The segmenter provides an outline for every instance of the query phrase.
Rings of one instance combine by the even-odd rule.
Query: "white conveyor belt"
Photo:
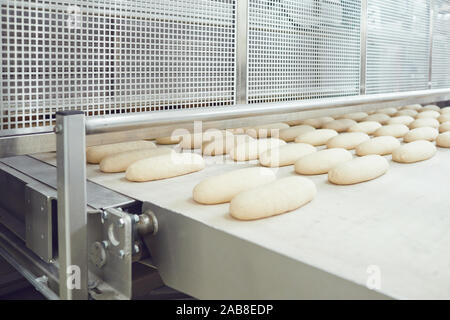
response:
[[[266,219],[246,222],[234,220],[228,213],[229,204],[213,205],[206,206],[195,203],[192,198],[192,188],[204,178],[239,168],[257,165],[256,161],[241,163],[211,164],[213,157],[207,158],[208,164],[204,171],[164,180],[141,183],[128,182],[122,174],[102,174],[96,165],[88,165],[87,175],[90,180],[135,199],[149,202],[199,221],[207,225],[259,245],[361,285],[365,286],[372,272],[380,271],[380,292],[393,298],[412,299],[450,299],[450,149],[439,148],[436,156],[429,160],[412,164],[398,164],[389,159],[390,167],[388,172],[380,178],[368,182],[347,186],[337,186],[329,183],[326,175],[309,176],[317,186],[318,194],[312,202],[295,211]],[[276,170],[277,177],[295,176],[292,165]],[[54,164],[54,154],[41,154],[37,158]]]

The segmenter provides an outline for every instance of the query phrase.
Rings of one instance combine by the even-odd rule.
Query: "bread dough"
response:
[[[289,125],[285,123],[271,123],[273,124],[269,124],[257,126],[246,130],[246,134],[254,138],[259,138],[278,137],[279,135],[279,131],[282,129],[289,128]]]
[[[230,203],[230,213],[232,217],[241,220],[251,220],[264,218],[288,212],[296,209],[310,202],[315,196],[317,192],[315,184],[310,179],[302,177],[295,176],[280,179],[265,185],[242,192],[233,198]]]
[[[436,147],[431,142],[423,140],[418,140],[413,142],[407,143],[393,151],[392,156],[392,160],[397,162],[404,163],[411,163],[426,160],[434,156],[436,152]]]
[[[159,144],[164,145],[178,144],[181,141],[182,137],[181,135],[176,136],[174,135],[175,136],[160,137],[156,138],[156,142]]]
[[[401,110],[413,110],[418,111],[422,109],[422,105],[418,104],[410,104],[412,105],[408,105],[401,107]]]
[[[253,140],[243,143],[237,145],[232,148],[229,153],[230,158],[236,161],[246,161],[258,159],[259,155],[268,150],[275,147],[286,144],[286,142],[282,140],[273,138],[263,139]]]
[[[386,114],[382,113],[377,113],[370,115],[363,120],[366,121],[374,121],[378,122],[383,125],[387,123],[390,119],[390,116]]]
[[[359,156],[363,156],[372,154],[383,155],[391,154],[394,150],[400,147],[400,141],[396,138],[392,136],[380,136],[371,139],[360,144],[356,148],[355,153]]]
[[[296,137],[304,133],[315,130],[315,128],[309,125],[297,125],[299,126],[294,126],[289,128],[281,129],[279,133],[279,138],[287,142],[289,142],[294,141]]]
[[[391,116],[397,113],[398,112],[397,108],[393,107],[387,107],[389,108],[385,108],[376,110],[376,113],[381,113],[386,114],[390,116]]]
[[[318,174],[323,174],[328,172],[332,168],[338,164],[352,159],[352,154],[345,149],[339,148],[334,148],[332,149],[327,149],[316,152],[302,157],[295,162],[295,172],[299,174],[313,175]]]
[[[361,121],[369,115],[365,112],[354,112],[352,113],[346,114],[338,116],[337,119],[350,119],[356,121]]]
[[[337,132],[342,132],[346,131],[352,126],[356,124],[356,121],[349,119],[338,119],[340,120],[336,120],[328,122],[322,125],[322,128],[325,129],[329,129],[334,130]]]
[[[256,167],[251,167],[232,171],[219,175],[206,178],[194,187],[193,192],[193,199],[197,202],[203,204],[217,204],[230,202],[232,198],[241,192],[247,190],[272,182],[276,180],[276,176],[274,172],[268,168]]]
[[[411,129],[429,126],[429,127],[438,128],[439,126],[439,122],[437,119],[431,118],[420,118],[422,119],[417,119],[410,124],[409,127]]]
[[[405,110],[401,110],[396,113],[395,116],[409,116],[414,117],[419,113],[415,110],[409,109],[403,109]]]
[[[262,153],[259,157],[260,164],[267,167],[279,167],[283,166],[292,165],[300,158],[305,155],[313,153],[317,151],[316,148],[309,144],[299,143],[293,143],[273,148]]]
[[[423,111],[425,111],[430,110],[439,112],[440,111],[440,107],[436,105],[427,105],[423,107],[422,110]]]
[[[450,113],[448,113],[446,114],[440,115],[438,119],[439,122],[442,123],[450,121]]]
[[[363,121],[351,126],[348,130],[348,132],[362,132],[368,134],[373,134],[377,129],[381,127],[381,125],[379,122],[373,121]]]
[[[296,126],[302,124],[304,120],[302,119],[299,119],[295,120],[290,120],[283,122],[289,125],[290,126]]]
[[[199,132],[197,133],[196,133],[184,135],[182,137],[179,145],[181,149],[197,149],[201,148],[204,141],[208,141],[212,139],[204,139],[203,132]]]
[[[310,144],[314,146],[324,145],[331,138],[338,135],[338,134],[335,130],[327,129],[318,129],[313,131],[307,132],[301,135],[296,137],[294,141],[297,143],[305,143]]]
[[[239,144],[248,142],[254,139],[247,135],[234,135],[230,134],[232,135],[227,135],[221,138],[216,138],[210,141],[205,141],[202,146],[202,154],[205,155],[215,156],[219,155],[228,154],[235,146]]]
[[[441,112],[442,115],[446,114],[450,114],[450,106],[449,106],[442,108],[440,112]]]
[[[447,131],[447,132],[439,134],[437,138],[436,139],[436,145],[440,147],[450,148],[450,131]]]
[[[140,160],[135,162],[128,167],[126,171],[126,179],[130,181],[140,182],[156,180],[169,178],[186,174],[201,170],[205,167],[205,163],[203,159],[200,155],[192,153],[175,153],[160,155]]]
[[[440,114],[438,111],[430,110],[426,111],[424,111],[416,115],[416,119],[430,118],[434,118],[435,119],[439,118]]]
[[[345,133],[342,133],[332,138],[327,141],[327,148],[343,148],[349,150],[353,149],[358,145],[363,142],[370,139],[370,137],[366,134],[362,132],[349,132]]]
[[[133,163],[139,160],[147,158],[154,156],[158,156],[164,154],[168,154],[174,152],[171,148],[163,147],[158,147],[158,148],[138,150],[127,151],[116,154],[110,155],[103,158],[100,163],[99,167],[102,172],[109,173],[123,172]]]
[[[410,130],[403,138],[403,142],[410,142],[418,140],[423,140],[434,141],[438,135],[439,133],[437,129],[430,127],[421,127]]]
[[[334,184],[343,185],[356,184],[374,179],[386,173],[389,167],[388,161],[383,157],[379,155],[366,155],[340,164],[331,169],[328,173],[328,180]]]
[[[110,155],[119,153],[127,151],[137,150],[148,149],[156,148],[156,144],[150,141],[141,140],[139,141],[134,141],[103,145],[88,147],[86,151],[86,158],[88,163],[94,164],[98,164],[105,157]]]
[[[321,117],[315,118],[307,119],[302,122],[302,124],[307,125],[309,125],[317,129],[320,128],[322,128],[323,124],[336,120],[332,117],[326,116],[325,117]]]
[[[442,123],[439,127],[439,132],[441,133],[445,132],[450,131],[450,121],[449,121]]]
[[[398,138],[403,137],[409,130],[407,126],[402,124],[390,124],[392,125],[387,125],[383,126],[375,131],[374,134],[376,136],[392,136]]]
[[[393,117],[386,123],[389,124],[401,124],[408,125],[414,121],[414,118],[410,116],[395,116],[397,117]]]

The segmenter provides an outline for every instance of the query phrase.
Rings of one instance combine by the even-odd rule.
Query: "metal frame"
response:
[[[361,50],[360,73],[360,95],[366,95],[366,66],[367,56],[366,58],[367,52],[367,0],[361,0],[361,20],[360,33],[361,31],[360,39],[361,45],[360,50]]]
[[[243,104],[247,103],[248,59],[248,0],[239,0],[236,4],[236,88],[235,92],[236,96],[235,100],[237,104]]]
[[[434,15],[434,5],[433,0],[430,0],[429,7],[430,14],[429,21],[429,60],[428,87],[430,90],[432,87],[432,67],[433,55],[432,57],[433,49],[433,35]]]

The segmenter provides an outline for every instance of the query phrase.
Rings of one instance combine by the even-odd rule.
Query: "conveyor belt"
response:
[[[336,186],[327,182],[327,175],[310,176],[319,190],[316,198],[309,204],[293,212],[257,221],[245,222],[235,220],[228,215],[228,204],[208,206],[196,204],[192,199],[192,189],[198,182],[207,177],[240,168],[256,165],[256,160],[246,164],[230,162],[223,164],[211,164],[212,157],[207,159],[208,165],[203,171],[166,180],[142,183],[133,183],[126,181],[123,174],[102,174],[95,165],[88,165],[87,175],[90,180],[133,198],[152,203],[202,223],[217,230],[259,245],[280,254],[361,285],[366,286],[370,272],[380,271],[380,293],[389,297],[413,299],[450,298],[450,177],[450,149],[439,148],[436,156],[429,160],[412,164],[400,164],[390,161],[390,169],[385,175],[375,180],[351,186]],[[278,178],[294,175],[293,165],[276,170]],[[36,157],[52,163],[54,154],[41,154]]]

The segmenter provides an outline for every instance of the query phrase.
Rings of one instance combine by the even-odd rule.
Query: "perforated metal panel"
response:
[[[425,0],[368,0],[367,52],[366,93],[379,93],[416,90],[428,89],[430,36],[429,27],[429,1]]]
[[[249,0],[248,71],[248,99],[249,103],[280,101],[350,95],[355,95],[359,93],[360,49],[360,0],[336,0],[325,1],[309,0],[300,1],[294,0]]]
[[[450,87],[450,1],[440,0],[433,0],[433,10],[434,14],[433,21],[433,34],[432,57],[432,88],[446,88]]]
[[[235,76],[235,0],[190,0],[112,1],[32,1],[1,1],[1,72],[0,135],[47,130],[51,127],[55,111],[67,109],[83,110],[92,115],[225,105],[234,104]]]

